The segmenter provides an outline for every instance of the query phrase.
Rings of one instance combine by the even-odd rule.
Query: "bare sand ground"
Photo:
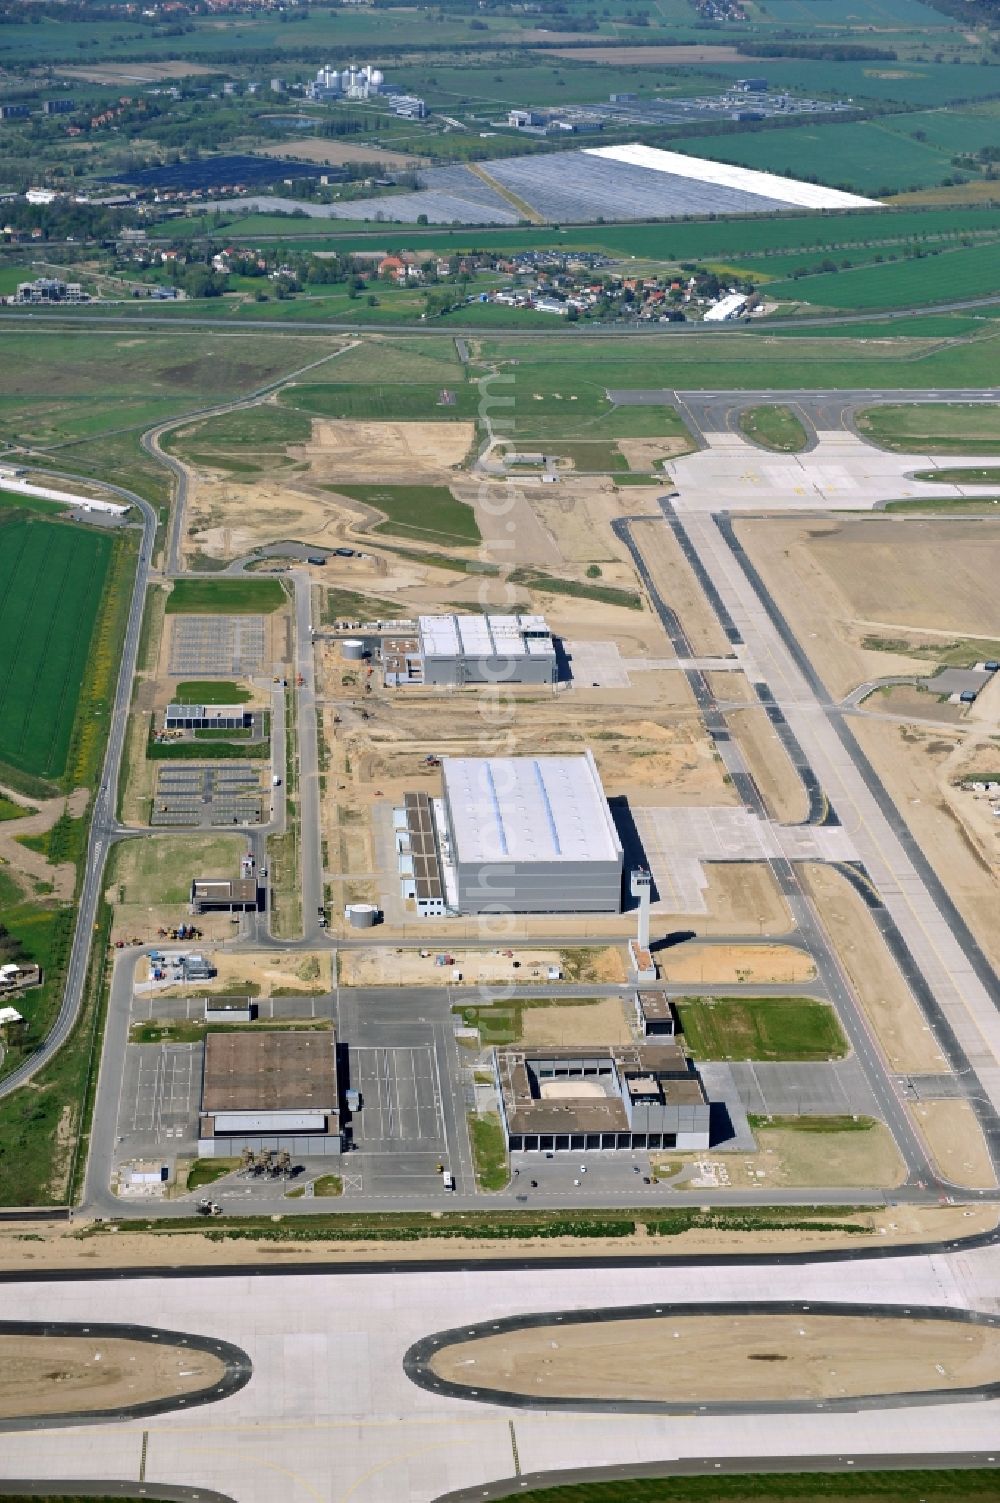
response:
[[[461,1263],[503,1255],[529,1253],[533,1258],[610,1256],[655,1252],[658,1256],[818,1250],[823,1248],[907,1245],[971,1237],[994,1229],[998,1212],[989,1206],[899,1206],[838,1214],[836,1219],[854,1230],[833,1232],[795,1228],[784,1231],[753,1232],[698,1228],[671,1237],[652,1237],[642,1228],[625,1238],[525,1238],[514,1243],[509,1239],[423,1238],[408,1242],[367,1239],[325,1240],[322,1235],[299,1242],[209,1241],[204,1232],[176,1231],[165,1221],[158,1232],[123,1232],[107,1224],[89,1229],[62,1223],[31,1223],[27,1233],[8,1223],[0,1227],[0,1269],[81,1269],[245,1266],[259,1269],[262,1264],[330,1263],[422,1260],[429,1256]]]
[[[915,685],[903,684],[893,684],[877,689],[862,702],[865,712],[872,714],[902,716],[934,722],[945,722],[960,723],[965,716],[965,707],[943,701],[935,694]]]
[[[770,815],[779,822],[790,824],[804,822],[808,813],[808,798],[803,784],[770,722],[764,708],[734,711],[727,716],[727,723],[748,765]]]
[[[970,1189],[995,1188],[997,1182],[983,1134],[971,1106],[967,1101],[948,1099],[924,1102],[911,1107],[911,1113],[926,1141],[935,1165],[944,1177],[954,1184]]]
[[[0,1335],[0,1412],[7,1418],[23,1418],[91,1410],[105,1411],[191,1393],[212,1386],[224,1375],[224,1365],[218,1357],[181,1346],[89,1336],[73,1337]]]
[[[527,985],[546,982],[549,966],[566,971],[566,959],[559,949],[516,949],[511,958],[502,950],[468,950],[443,948],[435,939],[437,925],[429,934],[426,951],[400,950],[385,948],[341,950],[338,959],[340,984],[347,986],[384,985],[412,985],[440,986],[451,977],[452,969],[460,971],[464,983]],[[575,979],[613,983],[625,982],[627,975],[623,951],[616,947],[573,951],[574,963],[571,973]],[[440,967],[435,963],[438,954],[448,954],[454,958],[454,967]]]
[[[474,424],[460,421],[383,423],[314,418],[309,442],[288,447],[286,456],[260,457],[261,474],[241,477],[206,464],[187,465],[191,479],[187,545],[219,558],[237,558],[262,544],[291,537],[330,546],[352,536],[377,514],[335,492],[336,483],[448,483],[463,463],[474,439]]]
[[[677,614],[695,655],[726,657],[732,655],[732,649],[711,606],[671,531],[667,527],[636,525],[634,535],[660,596]]]
[[[96,83],[113,85],[181,78],[196,75],[209,75],[218,71],[208,66],[180,59],[148,60],[101,65],[59,67],[59,75]]]
[[[875,1034],[890,1069],[895,1072],[940,1073],[948,1070],[946,1061],[918,1005],[876,927],[867,906],[842,875],[827,865],[809,864],[801,868],[802,883],[815,902],[839,960],[849,976],[866,1017]]]
[[[739,520],[738,534],[832,693],[839,697],[869,679],[907,672],[933,673],[933,661],[862,647],[864,637],[919,639],[921,631],[944,635],[941,641],[966,636],[1000,637],[1000,604],[992,561],[1000,531],[1000,520],[987,519],[973,529],[956,519],[895,519],[883,515],[832,520],[777,518]],[[949,568],[941,569],[941,556],[946,550]]]
[[[719,944],[710,946],[693,943],[674,950],[662,951],[657,955],[661,978],[669,982],[718,984],[737,983],[762,984],[806,981],[815,977],[815,964],[807,953],[789,946],[770,944]]]
[[[869,1394],[936,1391],[994,1383],[1000,1375],[1000,1330],[958,1322],[799,1315],[686,1316],[541,1326],[457,1343],[440,1350],[429,1364],[438,1377],[470,1387],[497,1388],[535,1397],[566,1397],[701,1402],[836,1398]]]
[[[670,437],[664,436],[649,438],[626,438],[618,440],[618,449],[625,458],[633,471],[644,472],[657,466],[661,460],[677,458],[695,451],[695,446],[687,437],[681,436]]]
[[[75,789],[68,797],[59,797],[47,800],[29,800],[13,790],[0,785],[0,795],[30,811],[21,818],[0,822],[0,864],[27,892],[32,892],[34,882],[52,883],[52,898],[67,902],[73,895],[76,873],[72,863],[50,864],[46,856],[23,845],[18,837],[42,835],[49,831],[63,814],[77,819],[86,813],[90,792],[84,788]]]
[[[521,1043],[536,1046],[576,1046],[628,1044],[633,1036],[628,1024],[622,999],[611,997],[585,1005],[566,1005],[525,1008],[522,1013]]]
[[[235,953],[220,951],[205,951],[203,946],[202,951],[217,969],[216,978],[196,984],[197,994],[215,994],[232,990],[235,985],[251,984],[261,989],[257,995],[265,997],[275,995],[321,995],[333,989],[331,952]],[[163,988],[157,987],[155,995],[167,997],[190,995],[193,987],[189,984]],[[137,981],[148,981],[149,963],[143,959],[137,967]]]
[[[1000,931],[996,923],[1000,892],[1000,834],[986,804],[953,787],[955,779],[969,767],[969,757],[960,740],[947,733],[909,724],[899,725],[856,717],[851,720],[851,730],[884,782],[910,829],[994,966],[1000,966]],[[979,756],[996,771],[999,758],[996,745],[987,744],[979,749]]]
[[[775,1125],[756,1125],[757,1153],[694,1154],[653,1156],[661,1171],[672,1174],[686,1166],[694,1172],[669,1181],[670,1185],[686,1189],[759,1189],[765,1204],[768,1190],[780,1188],[893,1188],[905,1182],[906,1170],[891,1134],[881,1121],[847,1129],[827,1122],[821,1131],[783,1125],[786,1119],[775,1119]]]
[[[401,169],[426,165],[428,159],[417,154],[410,154],[369,145],[350,145],[307,136],[297,139],[288,140],[256,148],[256,154],[326,165],[337,166],[357,162],[369,162],[380,167]]]

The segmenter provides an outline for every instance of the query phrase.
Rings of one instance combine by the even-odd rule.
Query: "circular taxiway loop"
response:
[[[678,1323],[689,1317],[807,1316],[915,1322],[935,1321],[1000,1328],[1000,1318],[976,1311],[917,1305],[849,1304],[832,1302],[738,1301],[673,1305],[666,1303],[567,1311],[550,1311],[489,1321],[432,1334],[411,1345],[403,1357],[404,1372],[413,1383],[437,1395],[525,1410],[663,1414],[675,1416],[701,1416],[845,1412],[990,1400],[1000,1398],[1000,1381],[972,1386],[819,1398],[779,1398],[764,1400],[689,1400],[525,1394],[480,1384],[473,1378],[460,1383],[438,1375],[430,1364],[444,1350],[523,1331],[588,1324],[641,1321]]]
[[[0,1432],[37,1430],[132,1420],[199,1407],[232,1396],[249,1382],[253,1369],[249,1355],[232,1343],[200,1335],[130,1324],[104,1323],[20,1321],[2,1320],[0,1324],[0,1337],[84,1340],[91,1344],[110,1341],[138,1343],[167,1348],[188,1348],[193,1353],[212,1358],[222,1367],[222,1375],[212,1384],[180,1394],[170,1394],[133,1404],[112,1403],[105,1407],[10,1417],[0,1416]]]

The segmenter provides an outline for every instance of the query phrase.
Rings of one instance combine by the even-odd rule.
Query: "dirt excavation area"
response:
[[[439,987],[460,977],[463,984],[515,984],[519,986],[548,982],[550,971],[559,973],[551,979],[567,979],[614,984],[625,983],[627,974],[623,950],[613,946],[564,952],[557,949],[500,949],[480,950],[450,949],[437,945],[420,950],[380,947],[341,950],[338,959],[340,985],[351,986],[387,985]]]
[[[122,1408],[195,1393],[217,1384],[224,1375],[224,1365],[218,1357],[182,1346],[87,1335],[77,1337],[0,1335],[0,1413],[7,1419],[77,1413],[87,1411],[110,1412]]]
[[[217,974],[213,979],[197,982],[198,994],[237,994],[237,987],[246,987],[247,994],[255,997],[324,995],[333,989],[331,952],[288,951],[271,953],[210,951],[201,951],[216,969]],[[157,986],[155,992],[158,997],[189,996],[192,985],[187,985]],[[144,956],[136,965],[136,980],[139,984],[149,981],[149,963]]]
[[[923,1102],[910,1108],[917,1127],[924,1137],[935,1165],[943,1177],[952,1183],[970,1189],[994,1189],[997,1183],[984,1137],[970,1103],[964,1100],[947,1099]]]
[[[901,673],[931,674],[955,640],[981,638],[987,656],[989,643],[1000,637],[1000,593],[996,588],[995,558],[1000,540],[1000,520],[985,519],[972,525],[959,520],[888,517],[884,515],[828,519],[785,517],[737,520],[736,532],[830,692],[838,699],[868,680]]]
[[[487,1336],[450,1345],[435,1354],[430,1365],[436,1377],[472,1388],[502,1390],[541,1399],[561,1397],[695,1403],[730,1401],[760,1402],[945,1391],[989,1384],[1000,1380],[1000,1330],[959,1321],[797,1314],[681,1316],[674,1314],[646,1319],[562,1323]]]
[[[207,455],[187,465],[191,478],[185,547],[219,559],[235,559],[266,543],[290,538],[334,548],[378,516],[358,503],[334,494],[336,484],[375,483],[446,484],[463,464],[473,444],[475,430],[472,422],[376,422],[313,418],[309,441],[274,452],[253,450],[252,473],[245,473],[246,449],[240,450],[231,468],[211,465]]]
[[[657,956],[661,980],[673,983],[726,984],[732,983],[759,984],[805,982],[815,978],[815,965],[808,952],[789,946],[774,944],[721,944],[703,945],[693,943],[684,945],[674,950],[661,950]]]
[[[531,1047],[602,1046],[632,1043],[633,1039],[622,1000],[616,996],[578,1005],[567,1004],[541,1007],[525,1007],[521,1012],[520,1042]]]

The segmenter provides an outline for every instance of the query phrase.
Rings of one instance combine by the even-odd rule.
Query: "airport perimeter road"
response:
[[[121,662],[110,718],[109,734],[98,789],[94,801],[76,920],[60,1008],[53,1027],[42,1045],[22,1065],[0,1082],[0,1097],[4,1097],[32,1078],[61,1046],[73,1028],[83,1001],[95,923],[107,856],[122,831],[116,816],[119,778],[141,630],[150,560],[156,534],[157,516],[152,506],[137,494],[115,485],[105,487],[141,512],[143,529],[128,619],[121,651]],[[64,482],[78,477],[61,474]]]
[[[145,451],[171,471],[175,482],[172,517],[164,567],[168,576],[181,573],[180,544],[186,512],[188,493],[188,471],[182,463],[162,448],[161,440],[169,433],[194,421],[222,415],[258,404],[290,382],[354,348],[356,340],[342,347],[279,377],[247,395],[222,404],[193,410],[158,425],[142,434],[140,441]]]
[[[682,524],[693,549],[743,637],[747,649],[796,736],[954,1034],[977,1075],[995,1116],[1000,1107],[1000,986],[956,910],[945,911],[949,902],[887,793],[845,726],[841,735],[833,719],[840,714],[812,671],[804,672],[796,653],[808,661],[784,622],[780,631],[764,602],[770,603],[760,579],[752,580],[737,543],[733,547],[724,535],[727,519],[692,512],[684,515]]]

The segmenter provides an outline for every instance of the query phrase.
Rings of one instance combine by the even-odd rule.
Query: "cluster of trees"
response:
[[[800,43],[740,40],[737,44],[737,51],[743,56],[767,58],[792,58],[835,61],[896,61],[898,56],[895,50],[864,44],[840,42]]]

